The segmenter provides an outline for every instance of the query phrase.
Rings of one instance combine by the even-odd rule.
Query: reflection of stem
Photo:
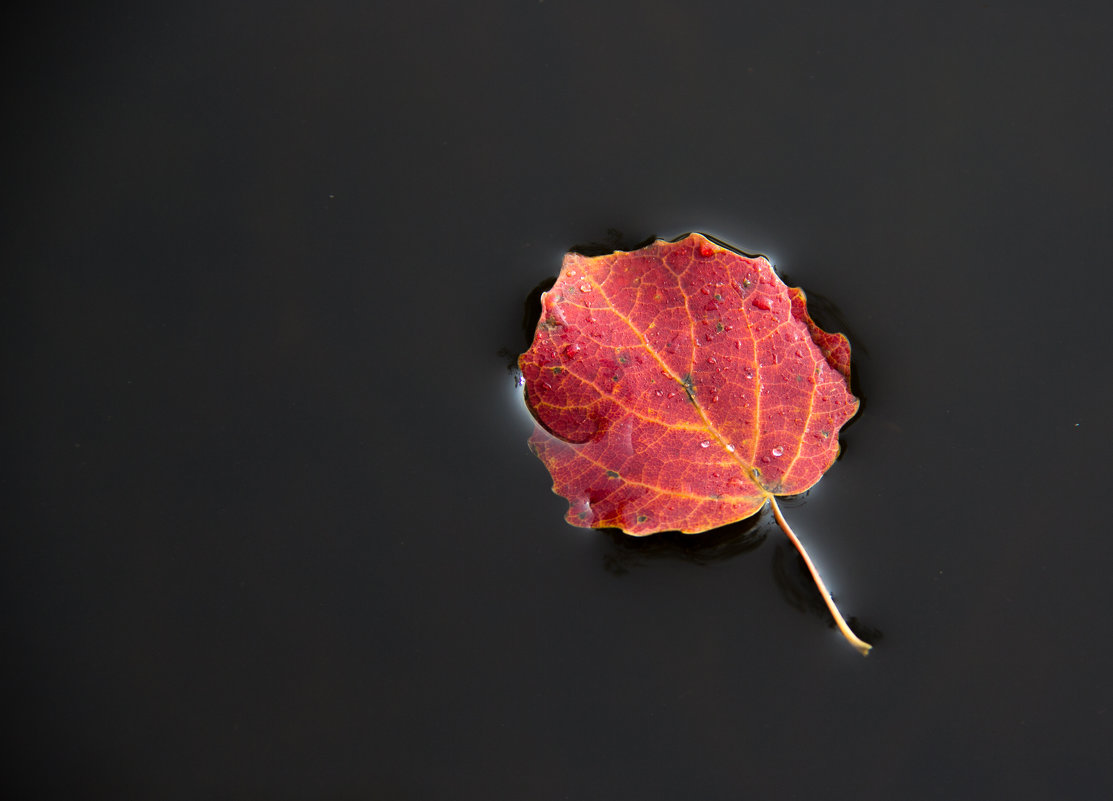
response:
[[[872,646],[857,637],[846,622],[836,606],[828,590],[803,545],[793,532],[783,516],[776,501],[774,496],[770,494],[768,498],[777,521],[783,530],[795,546],[806,564],[817,586],[839,629],[847,640],[864,656],[868,654]]]

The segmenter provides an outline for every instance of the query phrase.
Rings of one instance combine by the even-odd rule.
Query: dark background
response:
[[[1108,498],[1113,378],[1106,355],[1113,244],[1113,19],[1107,3],[529,2],[476,3],[194,3],[170,10],[140,4],[29,11],[6,20],[2,303],[4,785],[22,798],[219,799],[1096,798],[1113,784],[1113,665]],[[864,660],[838,636],[769,515],[699,537],[631,538],[569,527],[543,467],[524,446],[531,426],[507,364],[524,347],[526,299],[576,244],[624,245],[697,230],[771,257],[786,279],[807,289],[820,323],[850,334],[862,413],[843,434],[844,456],[810,493],[785,507],[844,609],[877,646]]]

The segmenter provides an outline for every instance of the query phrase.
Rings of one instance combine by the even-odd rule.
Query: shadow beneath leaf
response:
[[[820,616],[830,616],[826,605],[812,578],[804,561],[794,547],[789,542],[775,546],[772,561],[772,568],[775,581],[789,605],[801,612],[808,612]]]
[[[522,343],[518,348],[508,347],[499,348],[498,357],[506,360],[507,368],[512,374],[518,370],[518,357],[531,346],[536,328],[542,312],[541,296],[556,284],[557,276],[549,276],[538,283],[526,296],[523,305],[521,329],[522,333]]]
[[[542,312],[541,296],[555,285],[557,276],[550,276],[541,280],[528,294],[523,303],[522,327],[523,345],[520,352],[527,350],[532,343],[535,331]]]
[[[768,531],[767,521],[762,514],[701,534],[686,534],[674,531],[639,537],[630,536],[617,529],[601,529],[600,534],[608,540],[602,556],[604,569],[616,576],[625,575],[633,569],[659,559],[676,560],[698,565],[705,565],[724,561],[754,550],[764,544]]]
[[[594,241],[573,245],[569,251],[587,257],[593,257],[607,255],[619,251],[631,251],[640,249],[649,245],[656,241],[658,237],[652,236],[643,239],[635,240],[616,228],[608,228],[606,235],[601,241]]]
[[[773,554],[772,565],[774,579],[784,598],[792,607],[803,613],[812,614],[825,620],[830,628],[837,628],[835,623],[803,559],[798,551],[788,542],[776,546]],[[885,637],[880,630],[861,623],[858,617],[847,617],[847,622],[857,635],[875,647]]]

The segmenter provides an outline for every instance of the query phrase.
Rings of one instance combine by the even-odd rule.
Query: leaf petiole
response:
[[[811,559],[800,541],[796,536],[782,514],[774,496],[770,494],[768,499],[776,519],[783,530],[800,553],[825,601],[839,629],[845,638],[864,656],[868,655],[872,647],[854,634],[836,606],[829,591],[824,583]]]

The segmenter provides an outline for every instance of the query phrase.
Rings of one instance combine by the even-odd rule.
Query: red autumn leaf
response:
[[[856,413],[859,403],[849,390],[850,348],[845,336],[823,332],[809,317],[803,291],[785,286],[765,258],[744,256],[695,233],[673,243],[658,241],[642,250],[592,257],[568,253],[554,287],[542,296],[543,311],[530,349],[519,358],[528,405],[538,423],[529,443],[554,478],[553,490],[569,500],[568,523],[588,527],[616,527],[635,536],[673,529],[694,534],[748,517],[769,503],[782,526],[800,550],[843,631],[865,653],[870,647],[850,634],[805,551],[782,518],[774,496],[799,494],[815,484],[838,456],[838,429]]]

